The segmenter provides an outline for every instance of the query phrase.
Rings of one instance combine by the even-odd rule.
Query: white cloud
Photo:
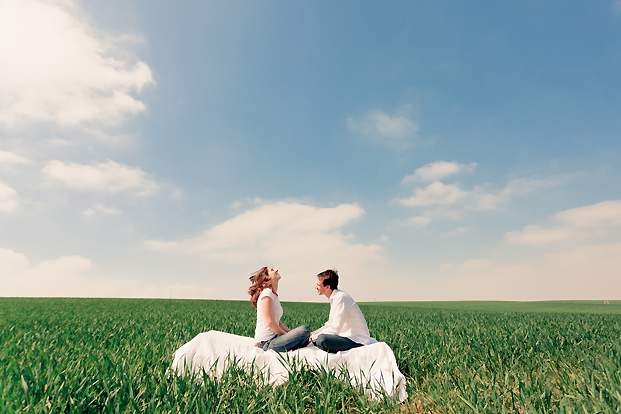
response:
[[[446,205],[453,204],[469,196],[469,193],[460,189],[458,185],[448,184],[443,184],[442,182],[436,181],[423,188],[418,188],[414,189],[414,194],[409,198],[399,200],[399,203],[404,206],[428,206],[437,204],[442,205]]]
[[[454,263],[445,263],[440,266],[440,270],[443,271],[451,271],[458,268],[458,267],[459,266]]]
[[[42,171],[48,181],[59,183],[73,190],[116,193],[130,191],[142,196],[152,194],[159,190],[157,183],[148,178],[147,174],[137,167],[129,167],[110,160],[104,163],[89,165],[66,163],[57,160],[53,160],[48,162]]]
[[[133,279],[122,279],[97,276],[93,274],[94,266],[90,259],[79,256],[62,256],[55,259],[47,260],[32,264],[25,255],[6,248],[0,248],[0,296],[7,297],[113,297],[118,298],[125,297],[148,298],[214,298],[214,290],[200,283],[191,284],[181,283],[176,283],[156,285]]]
[[[29,264],[28,260],[25,255],[18,253],[12,251],[8,249],[0,248],[0,275],[5,276],[14,274],[28,268]]]
[[[0,167],[4,167],[9,166],[20,164],[29,164],[30,160],[24,157],[18,155],[14,153],[8,151],[4,151],[0,150]]]
[[[537,178],[520,178],[511,180],[503,190],[499,193],[499,197],[504,200],[506,200],[513,196],[517,196],[556,186],[564,183],[570,180],[574,176],[570,175],[557,175],[541,179]]]
[[[402,149],[411,145],[419,128],[415,121],[411,119],[410,113],[413,111],[410,106],[403,106],[396,114],[392,115],[386,113],[379,110],[373,110],[369,111],[357,118],[347,118],[347,126],[351,131],[371,140],[382,143],[392,148],[398,149]]]
[[[452,184],[445,184],[440,181],[433,182],[424,187],[417,187],[413,189],[413,194],[409,197],[396,200],[398,204],[408,207],[439,207],[444,208],[457,207],[463,210],[488,211],[496,209],[514,197],[523,195],[557,185],[567,180],[568,176],[554,176],[544,179],[523,178],[511,180],[501,191],[493,193],[480,186],[476,186],[471,190],[463,190],[458,183]],[[434,211],[426,210],[424,217],[452,217],[460,216],[458,214],[445,211]],[[414,179],[423,181],[424,177],[431,177],[435,167],[431,167],[418,175],[407,176],[403,181],[414,181]],[[446,172],[454,168],[445,165],[440,169],[436,169],[435,173],[440,175],[440,171]]]
[[[430,217],[424,216],[413,216],[415,217],[411,217],[404,221],[403,225],[405,225],[426,226],[431,223],[432,219]]]
[[[31,266],[29,261],[24,254],[15,252],[9,249],[0,248],[0,269],[2,269],[1,276],[6,277],[10,275],[20,274],[26,272],[40,272],[48,274],[70,274],[80,272],[91,269],[91,261],[79,256],[63,256],[56,259],[43,261],[35,266]]]
[[[500,264],[493,265],[485,260],[469,260],[460,264],[446,263],[440,267],[443,277],[438,281],[430,281],[418,290],[425,300],[550,300],[597,299],[620,299],[621,279],[618,272],[621,267],[621,247],[618,230],[621,226],[621,200],[614,200],[566,210],[553,215],[549,226],[527,226],[521,231],[505,233],[505,240],[512,244],[523,244],[535,246],[526,260],[521,252],[517,265],[509,259]],[[509,257],[518,257],[511,249],[500,254]]]
[[[489,267],[491,263],[488,259],[470,259],[460,264],[448,263],[441,265],[440,268],[441,271],[451,271],[457,269],[465,271],[474,271],[483,269]]]
[[[262,204],[197,234],[170,241],[147,240],[144,245],[150,250],[187,255],[195,255],[208,259],[209,267],[208,272],[214,272],[217,265],[219,272],[229,274],[246,274],[267,264],[277,266],[286,278],[281,287],[285,293],[283,297],[315,299],[317,294],[313,291],[314,275],[328,268],[337,267],[350,283],[353,291],[366,289],[360,281],[373,275],[369,265],[382,259],[382,247],[376,244],[355,243],[353,235],[342,232],[343,226],[364,215],[364,210],[356,204],[344,204],[329,208],[321,208],[294,202],[281,201]]]
[[[0,54],[2,61],[0,68],[0,125],[15,128],[29,126],[34,122],[48,122],[63,126],[90,125],[94,122],[105,124],[115,124],[128,114],[134,114],[145,110],[145,104],[130,95],[153,82],[151,71],[144,62],[126,57],[132,53],[119,43],[130,40],[128,36],[115,39],[106,34],[98,33],[88,23],[76,1],[69,0],[47,1],[36,0],[0,1]]]
[[[621,243],[613,242],[594,245],[577,247],[553,254],[546,254],[519,265],[508,265],[493,267],[486,266],[478,269],[468,271],[454,264],[446,264],[442,269],[445,275],[443,282],[433,282],[418,286],[418,297],[427,300],[552,300],[621,299],[621,279],[618,272],[621,267]],[[446,272],[452,272],[453,276],[450,280],[446,278]]]
[[[16,191],[12,188],[5,184],[0,183],[0,212],[9,213],[15,211],[19,206],[19,199]]]
[[[553,265],[561,270],[575,270],[580,269],[585,276],[591,276],[594,270],[591,266],[596,267],[597,263],[606,265],[604,266],[609,269],[604,273],[611,274],[615,274],[620,269],[621,259],[621,243],[617,242],[580,246],[563,252],[547,254],[547,258]]]
[[[56,290],[59,285],[67,289],[68,285],[78,275],[91,269],[91,261],[79,256],[65,256],[52,260],[43,261],[33,266],[24,254],[15,252],[9,249],[0,248],[0,280],[3,287],[1,296],[48,296],[48,293],[56,292],[56,295],[65,296]]]
[[[605,235],[612,227],[621,225],[621,200],[613,200],[563,211],[556,214],[552,217],[552,221],[556,223],[548,227],[533,225],[526,226],[523,230],[507,232],[504,237],[507,242],[511,244],[543,245],[552,243],[581,241],[593,237]]]
[[[621,200],[603,201],[593,205],[570,209],[560,212],[555,215],[555,220],[565,225],[576,227],[599,227],[616,226],[621,225]]]
[[[94,203],[91,207],[81,212],[83,215],[89,217],[97,215],[112,216],[121,214],[123,210],[113,207],[108,207],[102,204],[98,203]]]
[[[347,223],[363,215],[365,210],[355,204],[343,204],[333,208],[321,208],[292,202],[278,202],[264,204],[213,227],[196,236],[192,236],[169,242],[149,240],[146,245],[155,250],[204,255],[212,259],[227,261],[250,260],[262,259],[266,260],[298,258],[302,260],[306,257],[323,254],[335,256],[364,254],[375,257],[380,247],[373,245],[350,244],[350,237],[338,230]]]
[[[468,199],[467,208],[482,211],[493,210],[508,202],[514,197],[521,196],[538,191],[559,185],[569,180],[570,176],[566,175],[559,175],[542,179],[536,178],[522,178],[510,180],[503,189],[497,193],[491,193],[479,186],[475,186]]]
[[[465,262],[460,265],[460,268],[467,271],[478,270],[488,267],[490,265],[490,261],[485,259],[472,259]]]
[[[454,230],[443,234],[443,236],[448,237],[453,237],[459,235],[464,234],[472,230],[471,229],[471,228],[461,226],[459,227],[458,227]]]
[[[404,177],[402,183],[415,182],[427,182],[440,180],[448,176],[464,172],[472,172],[476,167],[477,163],[464,164],[460,164],[456,162],[437,161],[429,164],[415,170],[414,174]]]
[[[522,231],[513,231],[505,233],[505,240],[509,243],[514,244],[518,244],[541,245],[569,240],[577,236],[574,229],[568,228],[545,228],[535,225],[530,225],[525,227]]]

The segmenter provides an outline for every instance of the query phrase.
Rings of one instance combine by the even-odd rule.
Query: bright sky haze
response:
[[[328,268],[338,268],[342,287],[357,300],[540,300],[621,299],[621,13],[621,1],[498,1],[370,2],[202,1],[2,0],[0,10],[0,296],[161,297],[215,299],[248,299],[249,274],[268,264],[282,273],[279,294],[283,301],[323,301],[314,290],[316,274]]]

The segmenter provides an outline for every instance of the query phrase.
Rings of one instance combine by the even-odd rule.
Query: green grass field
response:
[[[363,393],[327,373],[305,370],[293,374],[288,382],[278,387],[262,385],[250,374],[234,368],[219,382],[206,377],[202,386],[189,379],[165,376],[175,349],[201,332],[213,329],[248,336],[253,336],[256,310],[247,302],[229,301],[103,299],[48,299],[0,298],[0,413],[152,413],[264,412],[276,413],[381,412],[478,413],[621,413],[621,301],[535,302],[377,302],[360,304],[373,336],[391,345],[401,370],[406,375],[409,397],[402,405],[388,399],[380,402],[368,400]],[[328,318],[328,304],[284,303],[285,315],[283,320],[289,327],[305,323],[315,330]]]

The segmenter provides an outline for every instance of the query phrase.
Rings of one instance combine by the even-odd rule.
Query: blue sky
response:
[[[40,1],[3,1],[0,10],[0,271],[1,296],[78,296],[246,299],[249,274],[267,263],[280,269],[282,300],[320,300],[313,289],[317,272],[334,267],[341,273],[341,287],[359,300],[472,300],[621,299],[621,193],[619,184],[621,148],[621,1],[478,2],[284,2]]]

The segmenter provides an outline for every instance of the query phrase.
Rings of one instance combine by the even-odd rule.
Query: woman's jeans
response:
[[[353,348],[363,346],[363,345],[355,342],[348,338],[336,335],[330,334],[320,334],[315,341],[315,345],[319,348],[329,353],[335,353],[341,351],[346,351]]]
[[[275,337],[267,341],[258,342],[256,346],[266,351],[271,349],[279,352],[285,352],[306,346],[308,344],[310,336],[310,329],[307,325],[302,325],[280,336]]]

